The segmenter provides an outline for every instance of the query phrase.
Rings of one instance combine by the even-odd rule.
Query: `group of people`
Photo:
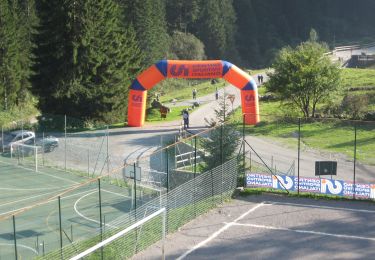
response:
[[[258,77],[258,83],[261,84],[263,83],[263,75],[259,74],[258,73],[257,79]]]

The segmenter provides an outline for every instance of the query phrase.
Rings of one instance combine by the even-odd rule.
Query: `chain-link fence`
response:
[[[262,115],[262,122],[256,126],[243,126],[243,133],[249,150],[246,156],[250,166],[250,172],[266,174],[283,175],[286,183],[290,180],[296,179],[295,186],[292,190],[319,193],[326,190],[325,185],[332,186],[326,194],[363,198],[374,198],[371,195],[375,182],[375,122],[354,121],[322,118],[286,118],[266,115]],[[265,180],[264,186],[267,187]],[[258,186],[262,186],[260,182]]]
[[[113,144],[115,138],[121,138],[125,133],[121,130],[110,130],[106,126],[96,129],[84,129],[76,122],[69,127],[69,118],[63,117],[61,132],[61,117],[59,123],[44,117],[47,124],[29,124],[23,123],[9,127],[2,126],[2,135],[21,135],[22,142],[12,139],[8,148],[4,137],[1,141],[5,151],[0,156],[0,169],[2,176],[2,190],[0,220],[0,258],[10,259],[14,258],[31,259],[36,257],[50,259],[67,258],[95,244],[130,224],[150,214],[162,206],[168,209],[167,230],[171,233],[188,221],[226,200],[237,184],[238,172],[238,146],[240,137],[235,125],[228,124],[208,129],[196,134],[186,132],[167,135],[136,157],[124,157]],[[131,235],[135,239],[120,243],[122,250],[121,257],[128,257],[159,239],[159,233],[152,229],[152,224],[147,224]],[[114,259],[113,252],[120,251],[112,246],[103,250],[108,259]],[[53,141],[59,142],[54,146],[47,149],[45,145]],[[24,142],[26,132],[30,135],[30,142]],[[235,132],[234,138],[227,138],[231,130]]]

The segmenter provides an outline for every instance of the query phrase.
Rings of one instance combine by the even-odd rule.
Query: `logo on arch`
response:
[[[247,104],[251,103],[255,101],[254,95],[248,94],[246,95],[245,96],[245,103]]]
[[[169,71],[171,75],[175,77],[182,76],[188,76],[189,74],[189,69],[186,65],[182,64],[183,65],[177,65],[175,64],[171,66],[170,71]]]
[[[142,102],[142,96],[140,95],[135,95],[137,94],[133,95],[132,96],[132,101],[136,103],[138,103]]]

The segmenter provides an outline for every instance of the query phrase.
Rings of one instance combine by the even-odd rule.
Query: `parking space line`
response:
[[[345,211],[356,212],[371,213],[371,214],[375,213],[375,210],[357,209],[346,208],[338,207],[326,206],[322,206],[310,204],[303,204],[295,203],[281,202],[267,201],[264,203],[270,203],[276,205],[286,205],[304,207],[314,208],[323,209],[340,210]]]
[[[317,235],[334,237],[343,238],[353,239],[360,240],[364,240],[375,241],[375,238],[358,236],[341,234],[328,233],[324,232],[314,231],[305,230],[293,229],[281,227],[268,226],[264,225],[252,224],[246,224],[240,223],[230,222],[226,224],[229,224],[233,226],[244,226],[257,228],[264,229],[273,230],[286,231],[298,233],[312,234]]]
[[[262,202],[251,208],[251,209],[244,213],[233,221],[234,222],[227,223],[221,228],[215,232],[210,236],[206,239],[202,241],[196,245],[192,248],[187,251],[179,257],[178,256],[177,260],[181,260],[199,248],[205,245],[215,238],[223,232],[233,225],[238,221],[242,219],[252,212],[253,212],[260,207],[267,205],[263,202]]]

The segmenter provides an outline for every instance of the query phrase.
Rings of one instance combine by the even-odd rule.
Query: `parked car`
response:
[[[33,140],[34,140],[35,136],[35,133],[31,131],[21,130],[16,130],[18,131],[13,131],[7,136],[6,136],[3,148],[6,151],[11,151],[12,146],[16,144],[22,144],[28,141]]]
[[[52,136],[48,136],[42,139],[38,138],[35,137],[35,133],[32,131],[18,130],[10,133],[10,140],[4,144],[4,151],[8,151],[10,152],[12,148],[16,144],[22,144],[42,147],[42,149],[44,149],[39,151],[47,152],[51,152],[56,148],[58,147],[59,143],[59,142],[58,138]]]

